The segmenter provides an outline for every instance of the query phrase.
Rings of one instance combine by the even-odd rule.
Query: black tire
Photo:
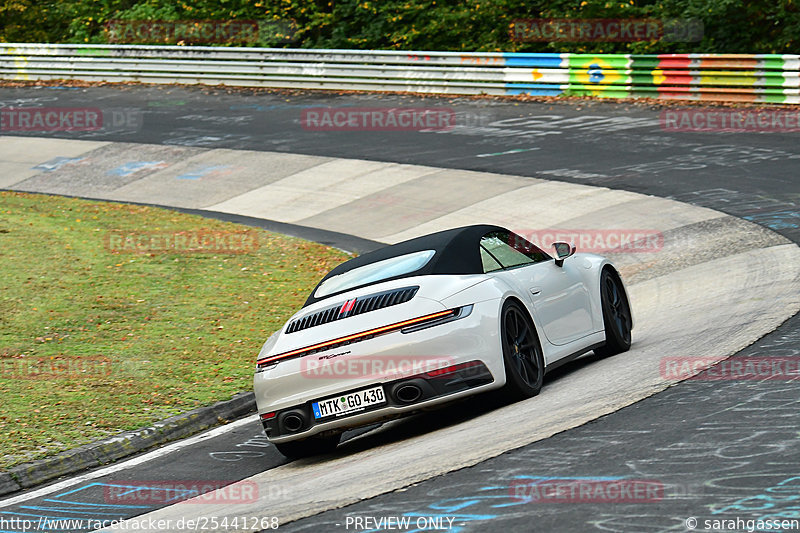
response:
[[[332,436],[318,437],[311,437],[306,439],[281,443],[273,443],[278,451],[289,459],[296,459],[329,453],[335,450],[339,443],[341,434],[337,434]]]
[[[628,351],[631,345],[632,317],[628,300],[619,278],[608,269],[604,269],[601,275],[600,286],[602,308],[606,340],[605,345],[594,350],[597,355],[604,357]]]
[[[544,375],[544,361],[543,354],[537,333],[527,312],[517,303],[509,300],[503,307],[501,314],[501,338],[506,376],[506,384],[503,391],[507,397],[513,400],[519,400],[532,397],[538,394],[542,386]]]

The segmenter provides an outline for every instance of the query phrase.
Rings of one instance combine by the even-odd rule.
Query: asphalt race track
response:
[[[127,482],[204,479],[222,484],[257,476],[258,501],[183,503],[146,516],[171,517],[223,513],[281,517],[282,531],[385,531],[372,518],[405,517],[412,521],[405,531],[449,525],[449,531],[688,531],[686,519],[730,519],[800,518],[798,378],[669,383],[659,377],[659,356],[725,356],[747,345],[797,311],[800,265],[794,244],[800,241],[797,133],[683,133],[660,128],[660,108],[628,104],[584,102],[551,104],[370,95],[280,95],[184,88],[0,88],[2,106],[93,107],[116,119],[102,130],[78,133],[24,133],[0,140],[0,187],[198,208],[335,231],[385,243],[469,220],[472,212],[520,228],[655,228],[664,233],[664,248],[657,254],[615,254],[629,283],[637,322],[632,353],[607,360],[583,359],[550,376],[540,397],[507,407],[481,398],[353,435],[333,457],[288,463],[263,439],[258,421],[248,419],[118,464],[0,501],[0,517],[46,517],[111,518],[142,515],[171,502],[150,500],[144,506],[109,506],[107,492]],[[314,132],[300,126],[301,112],[310,106],[358,108],[423,106],[454,109],[458,125],[449,131],[365,132]],[[623,502],[514,499],[516,486],[552,480],[647,481],[657,492]],[[796,316],[733,357],[800,357],[800,321]],[[269,157],[281,179],[253,187],[260,178],[246,158]],[[113,181],[94,168],[118,168],[135,161],[157,163]],[[86,144],[30,139],[25,136],[88,140]],[[325,483],[309,494],[311,474]],[[582,398],[573,391],[598,387]],[[165,182],[177,193],[164,197]],[[273,153],[246,156],[240,150]]]

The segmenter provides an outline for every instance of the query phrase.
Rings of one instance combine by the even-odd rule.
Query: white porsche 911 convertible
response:
[[[576,251],[570,243],[554,243],[554,258],[515,233],[498,226],[476,225],[443,231],[382,248],[350,260],[336,267],[319,282],[301,310],[265,342],[257,358],[254,387],[259,414],[268,439],[287,457],[302,457],[334,450],[343,431],[498,388],[513,399],[525,399],[539,393],[546,372],[592,350],[601,356],[627,351],[631,345],[632,314],[626,290],[617,271],[605,257]]]

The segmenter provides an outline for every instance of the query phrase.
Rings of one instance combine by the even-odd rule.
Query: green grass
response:
[[[241,226],[155,208],[0,191],[0,395],[3,407],[0,411],[0,469],[41,457],[124,430],[134,429],[163,418],[231,397],[236,392],[251,389],[255,358],[262,342],[301,306],[313,286],[328,270],[349,257],[345,253],[320,245],[255,229],[258,246],[243,254],[215,253],[116,252],[107,248],[108,237],[116,231],[141,234],[199,230],[234,232],[248,229]]]

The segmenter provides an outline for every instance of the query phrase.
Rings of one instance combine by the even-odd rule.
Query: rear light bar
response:
[[[362,332],[342,337],[305,347],[285,352],[261,359],[257,361],[257,368],[261,368],[285,359],[299,357],[323,349],[329,349],[341,345],[348,344],[376,336],[399,330],[431,321],[435,321],[456,316],[460,314],[462,308],[456,308],[430,314],[372,329]]]

